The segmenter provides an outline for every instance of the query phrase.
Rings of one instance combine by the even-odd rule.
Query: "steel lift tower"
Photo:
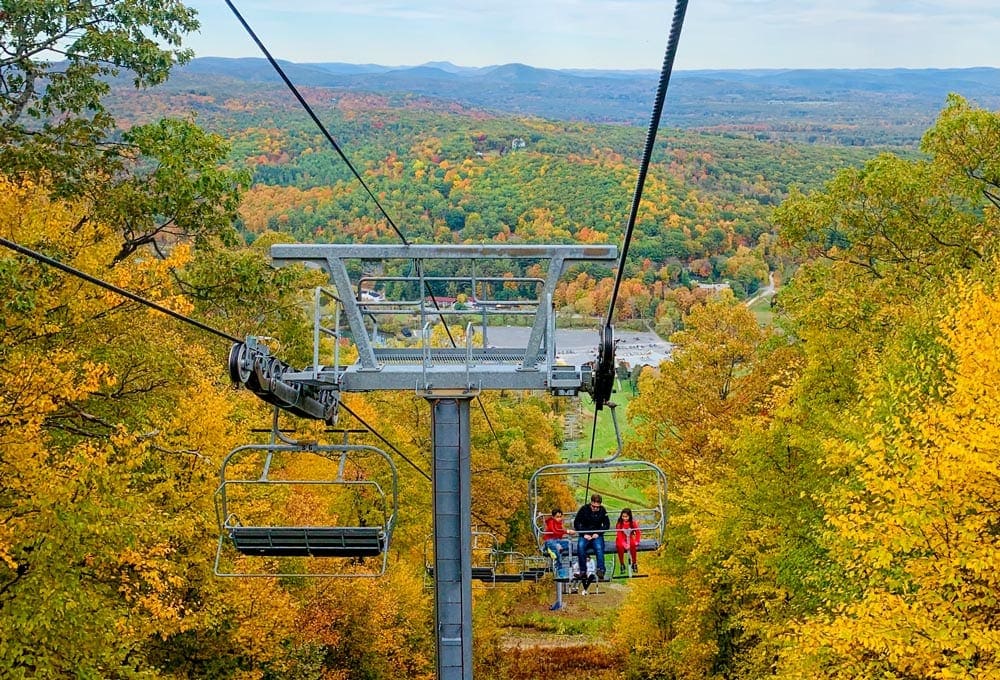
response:
[[[596,361],[577,366],[557,363],[553,298],[557,283],[571,265],[594,264],[611,267],[619,260],[617,247],[601,245],[324,245],[283,244],[271,246],[274,266],[301,264],[326,271],[359,356],[352,366],[320,365],[319,347],[322,334],[341,336],[338,313],[334,329],[322,325],[317,303],[313,365],[298,371],[271,356],[265,346],[253,338],[234,346],[229,359],[230,376],[269,402],[296,415],[333,422],[341,393],[411,389],[429,402],[432,412],[435,615],[438,679],[443,680],[472,680],[472,572],[470,404],[483,390],[546,390],[555,395],[572,396],[582,391],[591,393],[599,409],[609,399],[614,378],[614,343],[610,326],[604,326],[598,337]],[[419,318],[419,348],[378,348],[378,318],[389,314]],[[530,317],[530,333],[525,346],[497,347],[489,346],[489,321],[501,315]],[[436,322],[467,317],[464,347],[432,347],[430,333]],[[506,271],[512,259],[544,272],[539,277],[513,277]],[[379,263],[402,260],[410,273],[404,276],[383,276]],[[465,292],[466,304],[440,301],[444,290]],[[367,268],[377,273],[358,276]],[[392,300],[380,291],[395,292]]]

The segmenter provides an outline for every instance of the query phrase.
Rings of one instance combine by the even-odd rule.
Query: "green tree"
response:
[[[191,52],[180,47],[182,36],[199,27],[193,11],[175,0],[129,0],[106,3],[53,1],[21,2],[3,0],[0,4],[0,44],[7,46],[0,60],[0,164],[9,179],[33,180],[60,196],[86,196],[91,207],[80,220],[99,219],[119,226],[123,245],[111,264],[117,264],[146,244],[161,248],[189,236],[201,245],[214,236],[233,241],[232,221],[249,174],[220,168],[229,148],[220,136],[206,134],[190,121],[162,120],[121,132],[104,102],[112,81],[123,69],[130,73],[136,88],[163,83],[174,65],[191,59]]]
[[[115,166],[116,149],[109,139],[115,123],[101,101],[110,89],[108,78],[128,69],[137,88],[164,82],[174,64],[188,61],[193,54],[179,46],[184,35],[199,28],[193,11],[176,0],[125,0],[118,2],[97,3],[60,0],[3,0],[0,4],[0,44],[5,46],[0,62],[0,161],[7,174],[44,171],[56,179],[59,186],[67,189],[85,168]]]
[[[110,183],[100,182],[96,177],[89,184],[89,192],[94,197],[95,217],[119,226],[122,242],[121,249],[112,260],[115,265],[144,246],[152,246],[162,257],[163,247],[191,237],[199,247],[206,247],[214,238],[232,246],[237,241],[233,224],[243,188],[249,183],[249,174],[220,168],[228,152],[229,146],[220,136],[207,133],[191,122],[165,119],[154,123],[133,128],[123,135],[124,142],[132,147],[132,152],[122,168],[123,172]]]
[[[736,419],[751,412],[767,391],[769,370],[763,352],[769,333],[760,328],[750,311],[736,302],[727,290],[701,305],[696,305],[684,319],[684,330],[670,336],[675,348],[674,360],[661,365],[659,374],[641,387],[641,395],[630,405],[629,418],[634,421],[638,437],[635,446],[644,456],[664,463],[675,479],[695,479],[723,457],[721,442],[715,433],[729,431]]]
[[[998,211],[995,202],[998,117],[952,97],[936,125],[923,138],[924,159],[911,162],[885,154],[859,170],[844,171],[822,192],[794,196],[775,212],[785,238],[812,256],[781,294],[791,333],[803,341],[806,362],[797,390],[810,397],[809,433],[828,482],[813,491],[827,518],[821,541],[832,557],[798,565],[797,570],[815,584],[812,611],[782,654],[784,677],[987,677],[995,671],[996,651],[978,613],[992,617],[993,583],[956,562],[952,549],[981,565],[996,558],[979,532],[995,513],[990,500],[997,493],[988,473],[964,477],[966,470],[979,470],[978,452],[992,448],[990,379],[981,373],[989,367],[973,349],[986,343],[994,306],[980,287],[994,278]]]
[[[775,391],[788,382],[794,352],[757,324],[749,310],[726,292],[693,307],[684,320],[684,330],[670,336],[675,345],[674,360],[661,364],[659,373],[640,377],[640,395],[630,403],[629,416],[637,433],[627,448],[639,457],[657,462],[670,478],[670,527],[666,554],[657,566],[667,574],[664,586],[626,611],[632,633],[652,624],[657,627],[636,636],[660,641],[636,646],[635,677],[661,674],[665,677],[702,678],[732,666],[737,647],[753,645],[741,639],[742,625],[756,614],[761,603],[783,598],[774,585],[750,578],[745,564],[777,539],[783,519],[772,505],[769,522],[759,517],[750,542],[743,532],[761,508],[748,508],[762,499],[747,494],[740,481],[748,461],[756,460],[757,452],[782,439],[782,431],[771,431],[766,415],[776,402]],[[750,491],[763,493],[768,458],[763,459]],[[756,429],[742,446],[733,443],[752,422]],[[780,481],[766,480],[768,488],[781,487]],[[754,603],[740,610],[743,598]]]

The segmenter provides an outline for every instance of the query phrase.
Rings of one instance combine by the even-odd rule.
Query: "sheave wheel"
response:
[[[600,410],[611,398],[615,377],[615,352],[613,332],[613,327],[609,324],[604,327],[602,331],[601,343],[599,347],[597,363],[593,380],[594,384],[593,395],[596,409]]]
[[[252,391],[257,392],[260,388],[253,366],[253,362],[248,349],[245,343],[235,343],[231,348],[228,359],[228,368],[229,376],[232,382],[237,385],[244,385]]]

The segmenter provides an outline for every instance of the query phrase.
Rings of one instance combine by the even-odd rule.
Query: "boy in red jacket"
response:
[[[552,558],[556,570],[561,570],[561,555],[563,551],[569,554],[569,542],[566,535],[576,533],[572,530],[567,530],[563,524],[563,512],[556,507],[545,521],[545,527],[542,535],[544,552]]]

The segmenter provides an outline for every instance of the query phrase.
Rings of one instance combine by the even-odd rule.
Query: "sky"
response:
[[[632,0],[233,0],[234,4],[276,58],[302,63],[317,62],[373,63],[391,66],[447,61],[462,66],[483,66],[518,62],[545,68],[659,69],[662,64],[674,10],[674,1]],[[1000,0],[690,0],[674,66],[675,70],[785,68],[954,68],[1000,65]],[[188,0],[186,4],[198,10],[203,29],[186,40],[199,56],[262,56],[222,0]]]

